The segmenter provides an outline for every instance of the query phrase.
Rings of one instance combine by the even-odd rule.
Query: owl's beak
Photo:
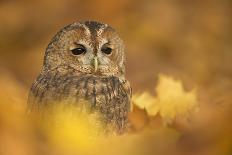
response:
[[[98,68],[98,58],[96,57],[94,57],[94,71],[97,72]]]

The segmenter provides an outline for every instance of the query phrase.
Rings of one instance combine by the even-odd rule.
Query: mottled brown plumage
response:
[[[45,54],[43,68],[39,76],[33,84],[29,95],[28,104],[29,111],[42,112],[52,104],[57,104],[58,102],[67,101],[71,104],[77,104],[82,100],[86,100],[88,105],[92,111],[96,111],[101,114],[102,122],[107,125],[111,125],[114,130],[119,133],[123,133],[127,127],[127,116],[130,109],[131,88],[128,81],[125,80],[125,61],[124,46],[122,41],[114,29],[108,25],[91,21],[80,23],[74,23],[67,26],[57,33],[47,47]]]

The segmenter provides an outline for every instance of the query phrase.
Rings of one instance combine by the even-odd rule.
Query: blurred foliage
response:
[[[0,97],[0,154],[6,155],[59,154],[168,154],[230,155],[232,148],[232,126],[230,122],[232,115],[232,67],[231,63],[232,55],[232,19],[232,0],[147,0],[142,1],[134,0],[119,0],[115,1],[101,0],[96,1],[88,0],[62,0],[58,1],[52,0],[48,1],[44,0],[36,1],[22,0],[18,1],[10,0],[1,0],[0,5],[0,84],[1,88]],[[70,117],[69,112],[62,113],[58,110],[56,117],[58,121],[63,122],[62,127],[41,128],[41,124],[32,118],[28,119],[25,114],[27,94],[32,82],[38,74],[41,68],[44,51],[51,37],[63,26],[73,22],[82,20],[98,20],[109,24],[117,29],[126,43],[127,61],[127,77],[133,86],[135,107],[130,115],[130,119],[133,129],[130,134],[120,137],[100,137],[95,140],[88,140],[89,136],[96,133],[90,129],[91,124],[83,124],[83,120]],[[88,127],[87,141],[82,140],[84,134],[79,134]],[[186,117],[189,110],[193,112],[195,108],[199,110]],[[168,125],[162,126],[167,118]],[[77,126],[74,122],[80,122],[81,126]],[[77,150],[81,146],[86,149]]]
[[[136,106],[147,111],[148,115],[155,116],[159,114],[164,121],[164,124],[168,124],[173,122],[174,120],[178,118],[187,119],[189,114],[190,115],[193,111],[194,113],[198,107],[197,97],[196,94],[195,90],[194,90],[190,92],[185,92],[182,85],[181,81],[178,81],[164,75],[159,75],[159,78],[156,90],[157,94],[157,98],[154,97],[145,91],[143,94],[134,94],[132,101],[134,102]]]

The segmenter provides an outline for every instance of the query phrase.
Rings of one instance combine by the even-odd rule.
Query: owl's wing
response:
[[[31,113],[32,111],[34,112],[39,111],[39,107],[44,96],[47,89],[47,83],[48,79],[47,76],[39,75],[38,77],[33,84],[30,90],[27,103],[28,104],[27,109],[27,113]]]
[[[126,80],[122,82],[123,86],[123,87],[126,91],[130,99],[131,99],[132,95],[132,89],[130,85],[129,81]]]
[[[132,93],[132,89],[129,82],[130,81],[124,80],[122,81],[122,85],[127,94],[127,95],[129,99],[130,106],[130,110],[134,109],[133,108],[132,104],[131,103]]]
[[[43,111],[47,109],[55,103],[58,103],[62,101],[66,96],[71,95],[71,88],[75,88],[76,81],[79,81],[79,78],[74,79],[72,75],[63,76],[57,72],[55,74],[53,73],[46,72],[46,74],[40,74],[38,78],[36,79],[31,88],[28,98],[28,113],[33,112],[38,112]]]

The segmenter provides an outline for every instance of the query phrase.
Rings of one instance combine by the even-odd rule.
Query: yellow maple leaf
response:
[[[176,80],[171,77],[161,74],[158,78],[158,84],[156,88],[157,95],[156,97],[147,92],[145,92],[141,94],[135,94],[133,98],[132,99],[134,104],[141,109],[145,109],[146,110],[148,115],[152,116],[156,116],[159,113],[165,124],[166,123],[171,123],[175,118],[179,117],[184,118],[188,118],[190,114],[198,108],[198,105],[196,91],[195,89],[189,92],[185,91],[183,87],[182,83],[180,80]]]

